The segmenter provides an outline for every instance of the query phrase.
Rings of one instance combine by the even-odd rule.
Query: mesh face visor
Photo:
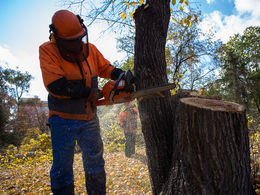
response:
[[[55,39],[58,39],[64,41],[74,41],[80,39],[81,39],[86,36],[86,41],[88,44],[88,35],[87,37],[88,33],[87,29],[85,25],[83,25],[84,31],[85,32],[81,35],[77,37],[71,38],[67,38],[59,37],[55,32],[54,35]]]

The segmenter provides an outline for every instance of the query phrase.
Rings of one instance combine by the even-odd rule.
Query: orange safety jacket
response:
[[[83,52],[87,57],[81,62],[71,62],[67,61],[61,56],[55,41],[48,41],[41,45],[39,49],[39,54],[40,64],[44,85],[49,93],[48,97],[49,117],[56,115],[66,119],[85,120],[89,120],[96,114],[96,108],[91,102],[87,101],[87,97],[89,96],[91,88],[98,88],[98,82],[97,77],[117,79],[117,74],[111,75],[114,72],[119,74],[123,71],[112,66],[109,61],[105,59],[99,51],[93,44],[89,43],[88,51],[89,55],[87,56],[87,47],[85,43],[83,46]]]
[[[119,117],[119,123],[121,127],[123,127],[125,132],[133,133],[137,131],[137,109],[135,108],[130,108],[126,109],[120,112]]]

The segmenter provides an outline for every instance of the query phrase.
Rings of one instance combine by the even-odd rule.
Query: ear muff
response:
[[[54,24],[50,24],[49,27],[49,34],[50,32],[49,40],[52,41],[56,41],[55,37],[56,31]]]

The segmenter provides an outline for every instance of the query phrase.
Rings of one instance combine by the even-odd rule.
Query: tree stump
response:
[[[201,194],[229,194],[240,195],[254,194],[250,179],[250,162],[247,121],[244,107],[234,103],[216,100],[193,97],[191,98],[181,98],[177,113],[176,124],[177,126],[173,142],[174,152],[171,171],[168,180],[165,184],[161,194]]]

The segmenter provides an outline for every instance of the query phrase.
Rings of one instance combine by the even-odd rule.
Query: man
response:
[[[44,84],[48,92],[49,121],[51,132],[53,159],[52,167],[50,172],[51,182],[51,188],[54,194],[74,194],[73,163],[74,149],[76,141],[81,149],[85,175],[87,193],[97,195],[106,193],[106,177],[104,168],[103,149],[103,145],[100,133],[98,118],[96,114],[96,108],[92,103],[103,97],[98,88],[97,77],[108,78],[115,80],[125,72],[120,69],[113,67],[103,56],[94,45],[88,42],[87,28],[85,27],[81,18],[66,10],[61,10],[56,12],[52,18],[52,23],[50,26],[50,41],[46,42],[39,47],[39,56]],[[128,74],[123,77],[126,81],[132,81],[132,74]],[[82,37],[86,37],[86,43],[82,42]],[[131,85],[129,82],[125,85]]]
[[[126,139],[125,148],[125,156],[127,157],[131,157],[132,154],[135,154],[135,142],[137,127],[137,110],[134,104],[132,107],[130,103],[125,103],[125,109],[119,113],[119,122],[120,126],[124,129],[125,139]]]

